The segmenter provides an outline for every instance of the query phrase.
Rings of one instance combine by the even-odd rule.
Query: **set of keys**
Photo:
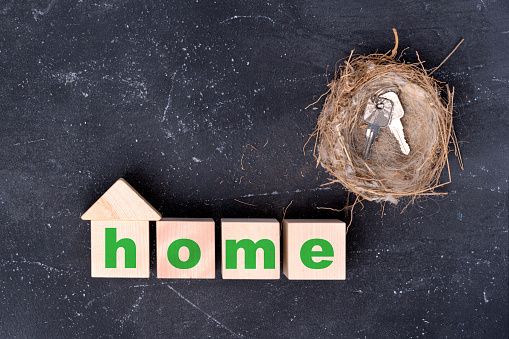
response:
[[[373,98],[369,99],[364,112],[364,120],[367,124],[366,139],[366,146],[364,152],[364,158],[369,159],[372,146],[376,139],[380,129],[388,126],[390,130],[397,140],[403,154],[408,155],[410,151],[410,149],[405,139],[401,119],[404,115],[404,111],[397,94],[393,91],[389,91],[380,95],[375,95]]]

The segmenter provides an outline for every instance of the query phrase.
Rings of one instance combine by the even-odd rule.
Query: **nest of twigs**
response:
[[[412,202],[421,195],[442,194],[434,192],[436,188],[446,184],[439,181],[444,166],[448,164],[449,143],[452,142],[457,152],[457,144],[453,129],[453,91],[430,76],[436,69],[428,71],[424,68],[422,62],[411,64],[395,59],[397,48],[397,35],[395,31],[396,45],[392,53],[350,57],[337,69],[335,79],[329,83],[329,90],[319,118],[316,132],[317,140],[315,155],[319,162],[332,176],[332,182],[338,182],[361,199],[372,201],[397,203],[402,197],[410,197]],[[395,88],[399,93],[399,98],[405,113],[401,120],[404,130],[405,138],[410,148],[410,152],[407,156],[401,152],[399,144],[388,128],[381,128],[368,160],[364,158],[363,153],[366,143],[366,124],[363,118],[365,106],[371,96],[385,88]]]

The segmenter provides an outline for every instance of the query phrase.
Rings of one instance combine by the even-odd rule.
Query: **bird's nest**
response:
[[[421,195],[439,194],[434,189],[447,183],[439,180],[445,165],[449,171],[448,154],[451,141],[461,163],[455,135],[453,129],[453,90],[431,77],[434,70],[426,70],[421,62],[413,64],[406,63],[395,58],[397,49],[397,35],[395,31],[396,45],[392,53],[351,56],[337,69],[335,79],[331,81],[315,133],[317,140],[315,148],[315,155],[318,161],[332,176],[331,181],[340,183],[347,189],[357,195],[358,199],[381,202],[388,201],[395,204],[403,197],[409,197],[411,202]],[[403,154],[397,140],[388,128],[381,128],[368,160],[362,155],[366,144],[366,124],[363,118],[366,105],[369,99],[385,88],[394,88],[398,93],[405,114],[401,119],[406,140],[410,148],[409,155]]]

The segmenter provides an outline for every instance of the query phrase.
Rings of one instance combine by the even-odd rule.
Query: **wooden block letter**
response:
[[[221,219],[222,248],[222,275],[223,279],[280,279],[280,223],[275,219]]]
[[[91,220],[91,277],[139,278],[149,278],[149,221],[101,221]]]
[[[338,220],[303,220],[292,219],[283,221],[283,271],[289,280],[345,280],[346,276],[346,227],[345,223]]]
[[[91,277],[102,277],[148,278],[150,273],[149,260],[149,220],[161,220],[161,214],[150,205],[138,192],[123,179],[118,179],[82,216],[82,220],[91,220]]]
[[[213,219],[184,219],[164,218],[156,222],[157,248],[157,278],[215,279],[215,225]]]

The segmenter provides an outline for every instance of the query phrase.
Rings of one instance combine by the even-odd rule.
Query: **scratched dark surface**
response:
[[[504,1],[400,1],[389,5],[378,1],[273,1],[257,2],[213,1],[57,0],[0,0],[0,338],[123,337],[191,337],[394,338],[399,337],[508,338],[508,266],[509,70],[507,59],[509,32],[509,4]],[[450,160],[452,183],[439,190],[449,194],[420,201],[400,214],[404,205],[386,206],[383,220],[380,206],[371,202],[356,210],[347,239],[347,281],[229,281],[220,279],[219,262],[216,280],[158,280],[155,276],[155,231],[151,235],[151,277],[147,279],[90,279],[90,225],[79,217],[118,177],[124,177],[166,217],[282,217],[284,208],[291,202],[286,218],[349,218],[344,214],[316,207],[342,208],[347,202],[347,192],[337,185],[322,187],[328,177],[312,157],[313,142],[304,146],[316,123],[319,110],[303,109],[324,92],[337,60],[347,56],[353,48],[357,53],[386,52],[394,46],[392,27],[398,28],[403,59],[415,63],[417,50],[428,68],[435,67],[465,37],[465,42],[434,75],[455,87],[455,126],[465,166],[463,172],[451,152]]]

